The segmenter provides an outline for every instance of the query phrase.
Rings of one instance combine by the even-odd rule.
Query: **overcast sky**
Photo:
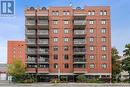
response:
[[[40,7],[46,6],[44,7],[55,6],[69,6],[69,0],[15,0],[15,5],[16,3],[15,10],[16,8],[15,16],[13,17],[5,17],[7,18],[0,17],[0,29],[1,27],[0,36],[0,63],[6,63],[7,59],[7,41],[10,40],[24,40],[24,8],[27,7],[33,6],[35,7],[39,6]],[[120,55],[124,54],[122,52],[124,48],[125,44],[130,43],[130,0],[72,0],[72,5],[74,8],[78,6],[83,7],[88,5],[89,6],[104,6],[108,5],[111,6],[111,20],[112,38],[112,46],[116,47],[119,51]]]

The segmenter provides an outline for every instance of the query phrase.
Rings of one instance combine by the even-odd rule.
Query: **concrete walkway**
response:
[[[29,84],[15,83],[9,83],[9,81],[0,81],[0,87],[130,87],[130,84],[126,83],[56,83],[58,84],[50,83],[35,83]]]

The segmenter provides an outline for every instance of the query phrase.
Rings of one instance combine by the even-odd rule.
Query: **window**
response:
[[[95,15],[95,11],[88,11],[88,15],[90,16],[91,14],[92,16]]]
[[[94,24],[94,20],[90,20],[89,23],[90,24]]]
[[[69,33],[69,30],[68,29],[64,29],[64,33],[67,34]]]
[[[54,63],[54,68],[58,68],[58,64],[56,63]]]
[[[106,42],[106,37],[102,37],[101,40],[102,42]]]
[[[64,42],[68,42],[69,40],[69,38],[64,38]]]
[[[103,11],[101,9],[100,13],[101,17],[103,15]]]
[[[94,37],[90,37],[90,42],[94,42]]]
[[[102,46],[102,51],[106,51],[106,46]]]
[[[94,55],[90,55],[90,60],[94,60]]]
[[[58,32],[58,29],[54,29],[53,32],[55,34],[59,33]]]
[[[64,20],[64,24],[69,24],[69,21],[68,20]]]
[[[54,54],[54,60],[58,60],[58,55],[56,54]]]
[[[95,66],[92,62],[90,65],[90,69],[94,69]]]
[[[53,49],[54,51],[58,51],[58,46],[54,46]]]
[[[106,29],[104,27],[102,30],[101,28],[101,33],[104,33],[102,34],[106,33]]]
[[[101,16],[103,16],[107,15],[107,11],[105,10],[106,11],[101,10],[100,13]]]
[[[54,16],[58,16],[59,14],[59,12],[57,11],[53,11],[52,14]]]
[[[94,47],[92,46],[90,46],[90,51],[93,51],[94,49]]]
[[[90,33],[94,33],[94,29],[92,27],[90,30]]]
[[[90,12],[89,10],[88,15],[91,15],[91,11]]]
[[[58,42],[58,38],[56,36],[54,39],[54,42]]]
[[[69,64],[65,63],[67,64],[64,64],[65,69],[66,68],[69,68]]]
[[[64,46],[64,51],[68,51],[69,49],[69,47],[68,46]]]
[[[106,69],[107,68],[107,64],[103,64],[101,65],[103,69]]]
[[[64,60],[68,60],[69,58],[69,56],[68,55],[64,55]]]
[[[102,13],[105,15],[107,15],[107,11],[106,10]]]
[[[93,11],[92,10],[91,15],[95,15],[95,11]]]
[[[101,24],[106,24],[106,20],[101,20]]]
[[[102,55],[101,60],[106,61],[104,60],[108,60],[107,59],[106,55]]]
[[[63,15],[69,15],[70,14],[69,11],[65,11],[64,10]]]
[[[58,20],[53,20],[53,24],[58,24]]]

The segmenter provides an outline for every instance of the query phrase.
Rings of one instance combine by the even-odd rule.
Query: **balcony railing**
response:
[[[35,35],[35,30],[26,30],[26,34],[29,35]]]
[[[74,16],[79,16],[84,17],[88,16],[84,13],[85,14],[78,13],[74,13]]]
[[[36,63],[35,58],[32,58],[28,57],[26,61],[28,63],[35,63],[35,61]]]
[[[44,45],[48,44],[48,39],[39,39],[38,42],[38,44],[43,44]]]
[[[86,20],[74,20],[74,25],[86,25]]]
[[[85,44],[86,42],[86,40],[84,39],[74,39],[74,44]]]
[[[86,62],[86,59],[84,58],[74,58],[74,62]]]
[[[26,68],[26,73],[36,73],[36,69],[34,68]]]
[[[49,53],[49,49],[39,49],[38,52],[40,54],[48,54]]]
[[[35,20],[26,20],[26,25],[35,25]]]
[[[38,30],[38,35],[48,35],[48,30]]]
[[[39,58],[38,61],[38,63],[48,63],[49,61],[49,59],[47,58]]]
[[[74,35],[85,35],[85,30],[74,30]]]
[[[48,25],[48,20],[38,20],[38,25]]]
[[[84,68],[75,68],[74,66],[74,73],[85,73],[86,71],[86,69]]]
[[[28,44],[35,44],[36,42],[36,40],[34,39],[27,39],[26,42]]]
[[[86,53],[86,49],[84,48],[74,48],[74,54],[85,54]]]
[[[28,49],[27,52],[29,54],[36,54],[36,49]]]
[[[49,73],[49,68],[38,68],[38,73]]]

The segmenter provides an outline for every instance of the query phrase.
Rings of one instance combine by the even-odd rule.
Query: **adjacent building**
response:
[[[25,41],[8,41],[7,45],[8,43],[8,45],[7,49],[8,47],[7,52],[7,62],[8,64],[12,64],[15,59],[20,59],[24,65],[25,63],[25,47],[26,49],[25,45]]]
[[[26,47],[26,59],[25,57],[26,65],[26,70],[28,74],[36,75],[39,81],[48,81],[53,78],[65,76],[66,77],[68,81],[75,81],[76,76],[80,74],[84,74],[87,78],[98,77],[102,78],[103,77],[111,78],[111,28],[110,11],[110,7],[108,6],[85,6],[87,7],[83,8],[78,7],[74,9],[71,7],[62,7],[36,8],[36,9],[32,7],[25,9],[25,25]]]

